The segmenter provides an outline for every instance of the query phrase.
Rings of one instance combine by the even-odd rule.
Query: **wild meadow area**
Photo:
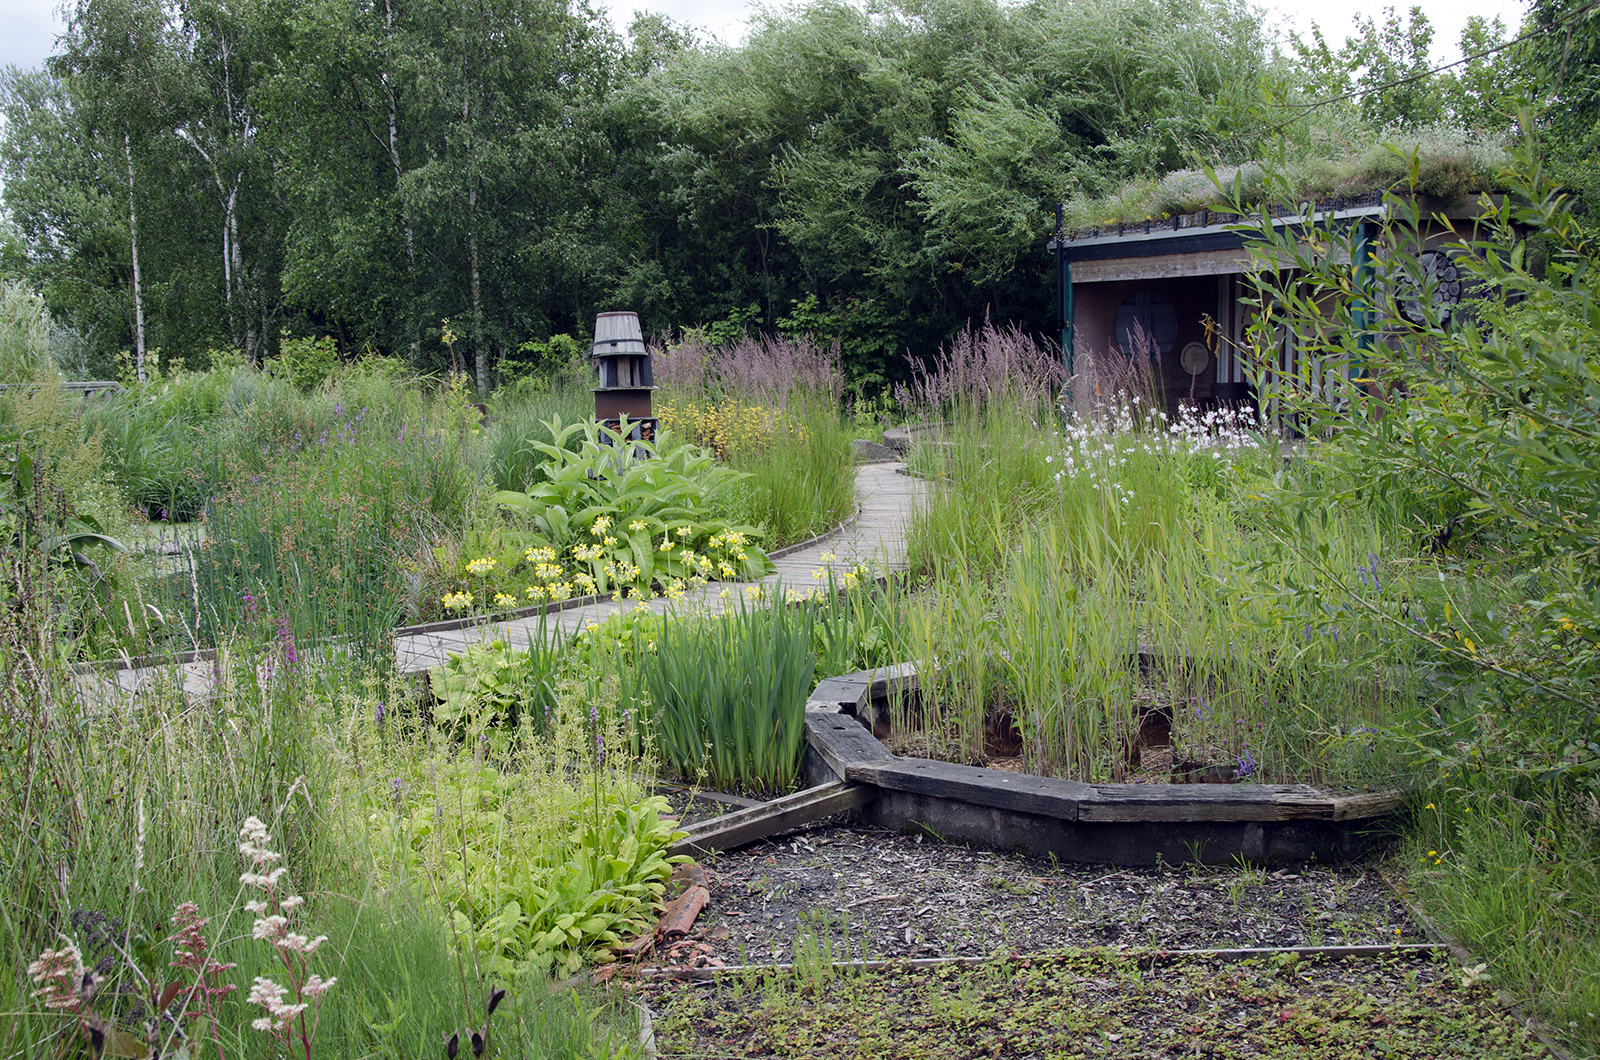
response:
[[[521,0],[478,12],[442,3],[82,1],[47,65],[0,75],[0,954],[0,1057],[1267,1056],[1526,1056],[1600,1053],[1600,307],[1596,302],[1600,35],[1593,5],[1536,0],[1519,28],[1474,19],[1455,66],[1435,70],[1423,12],[1360,23],[1350,39],[1273,40],[1253,7],[1220,0],[811,5],[761,15],[749,41],[730,47],[652,15],[619,32],[586,6]],[[662,915],[706,877],[676,849],[691,815],[790,796],[808,785],[807,699],[825,679],[911,663],[917,691],[888,697],[884,753],[1101,787],[1197,785],[1386,800],[1354,865],[1089,866],[841,825],[704,861],[728,917],[681,940],[700,961],[748,966],[708,986],[663,987]],[[1098,348],[1069,345],[1047,239],[1116,238],[1200,213],[1244,238],[1239,327],[1206,326],[1208,352],[1240,363],[1238,399],[1176,393],[1156,334]],[[590,322],[613,308],[638,312],[653,365],[655,437],[629,443],[596,421]],[[877,473],[908,488],[890,549],[841,555]],[[1082,921],[1068,950],[1031,950],[1003,928],[1004,924]],[[958,905],[966,917],[943,950],[916,928]],[[887,955],[961,958],[932,970],[838,962]],[[900,891],[918,895],[887,934],[862,926]],[[403,644],[460,635],[428,665],[407,665]],[[937,849],[944,893],[925,898],[915,859]],[[1368,961],[1301,951],[1341,942],[1381,953]],[[1405,949],[1442,933],[1461,953]]]

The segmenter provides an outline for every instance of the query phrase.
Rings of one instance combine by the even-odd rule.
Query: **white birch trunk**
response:
[[[135,201],[135,180],[131,152],[131,138],[125,131],[124,143],[128,196],[133,301],[134,305],[134,364],[136,380],[143,385],[147,380],[145,360],[146,355],[144,317],[142,303],[141,274],[138,247],[136,206]]]

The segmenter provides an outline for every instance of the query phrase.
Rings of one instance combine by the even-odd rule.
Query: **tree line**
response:
[[[641,16],[620,34],[581,0],[76,0],[59,46],[44,68],[0,74],[0,169],[7,217],[0,233],[0,273],[33,286],[77,338],[85,370],[106,374],[120,355],[142,377],[153,359],[201,364],[212,350],[236,350],[253,363],[276,352],[284,336],[333,336],[343,357],[375,352],[405,357],[423,372],[460,366],[484,389],[565,333],[584,334],[597,309],[633,308],[651,333],[683,327],[804,331],[842,342],[851,383],[870,390],[899,375],[905,351],[929,351],[954,330],[985,316],[1042,332],[1054,328],[1053,273],[1042,252],[1057,201],[1106,191],[1132,176],[1265,157],[1277,142],[1423,121],[1507,128],[1515,95],[1560,102],[1567,143],[1594,136],[1593,66],[1573,68],[1555,33],[1451,72],[1385,85],[1425,70],[1432,30],[1419,11],[1364,26],[1340,49],[1318,36],[1286,48],[1265,32],[1260,12],[1240,0],[893,0],[864,9],[834,0],[761,16],[747,43],[729,48],[658,16]],[[1503,45],[1505,26],[1475,21],[1463,43],[1471,49]],[[1560,24],[1573,0],[1538,0],[1531,19]],[[1302,104],[1355,89],[1364,93],[1326,108]],[[1592,52],[1600,31],[1580,18],[1578,37]]]

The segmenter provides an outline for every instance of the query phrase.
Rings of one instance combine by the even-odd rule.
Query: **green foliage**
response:
[[[1280,387],[1272,395],[1288,402],[1311,430],[1340,438],[1333,455],[1349,478],[1396,497],[1419,539],[1473,556],[1475,568],[1440,571],[1442,582],[1498,572],[1522,584],[1526,603],[1483,610],[1458,606],[1453,614],[1429,615],[1411,631],[1444,660],[1480,677],[1464,688],[1447,724],[1465,726],[1458,738],[1487,720],[1479,712],[1496,705],[1521,719],[1511,746],[1497,744],[1493,767],[1548,782],[1570,775],[1591,786],[1600,765],[1600,731],[1593,703],[1600,637],[1600,542],[1586,513],[1600,504],[1595,438],[1600,437],[1600,332],[1593,315],[1592,282],[1598,256],[1571,219],[1567,198],[1543,185],[1524,155],[1520,195],[1482,213],[1475,230],[1462,231],[1445,249],[1467,276],[1468,299],[1449,322],[1433,296],[1438,282],[1421,257],[1424,218],[1404,198],[1393,203],[1394,219],[1379,236],[1378,288],[1359,287],[1356,273],[1275,234],[1260,233],[1267,252],[1291,252],[1303,278],[1292,284],[1264,275],[1261,296],[1277,298],[1332,382],[1351,376],[1402,382],[1381,413],[1350,383],[1321,388]],[[1326,504],[1328,489],[1315,463],[1289,483],[1302,511]],[[1546,241],[1551,254],[1542,276],[1529,263],[1530,240]],[[1333,233],[1334,246],[1349,246],[1350,233]],[[1477,738],[1459,745],[1486,754]],[[1461,753],[1445,751],[1446,765]]]
[[[538,577],[538,565],[572,562],[583,565],[566,585],[580,584],[599,592],[645,597],[656,583],[667,593],[712,580],[757,578],[769,568],[767,558],[752,541],[760,532],[750,526],[733,526],[712,516],[711,498],[738,482],[739,473],[717,465],[712,455],[690,445],[674,446],[666,431],[656,444],[627,441],[591,420],[563,426],[558,419],[547,425],[551,443],[529,439],[528,446],[548,458],[537,483],[529,492],[501,491],[491,498],[529,531],[515,540],[529,549],[526,559]],[[565,447],[574,435],[583,438],[577,452]],[[533,553],[539,548],[551,554],[539,560]]]
[[[559,774],[509,776],[494,767],[460,761],[434,768],[434,777],[403,801],[391,821],[379,824],[375,840],[392,839],[396,849],[383,857],[409,874],[436,875],[441,897],[451,911],[457,943],[468,948],[485,974],[507,980],[572,973],[625,938],[649,929],[672,866],[664,851],[677,834],[660,816],[667,804],[660,796],[629,803],[629,787],[608,781],[588,794],[570,793],[591,802],[573,802],[556,813],[569,816],[565,826],[530,805],[535,800],[551,800],[551,792],[533,790],[532,784],[560,786]],[[529,826],[537,819],[556,834],[542,833]]]
[[[816,664],[810,653],[816,619],[808,608],[742,605],[738,609],[718,616],[667,623],[659,634],[656,652],[636,652],[638,672],[634,697],[652,724],[660,753],[681,777],[700,778],[723,790],[787,792],[798,774],[805,746],[804,703],[814,683]]]
[[[35,384],[55,372],[49,356],[50,317],[42,299],[22,285],[8,281],[0,281],[0,384]]]
[[[291,337],[285,330],[280,339],[276,365],[303,391],[313,390],[324,382],[338,365],[338,349],[336,341],[330,336]]]

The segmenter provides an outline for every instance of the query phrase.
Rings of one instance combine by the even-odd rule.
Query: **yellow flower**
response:
[[[494,597],[494,602],[497,607],[504,609],[508,609],[515,606],[517,602],[516,597],[505,593],[496,593]]]
[[[737,572],[731,565],[724,561],[719,564],[719,572],[723,578],[732,578]]]
[[[454,611],[465,610],[471,607],[473,602],[473,594],[466,592],[454,592],[441,597],[441,602],[446,609]]]
[[[823,552],[819,558],[821,562],[826,563],[834,562],[838,559],[837,555],[831,552]]]
[[[1424,808],[1430,810],[1436,808],[1434,803],[1430,803],[1426,804]]]
[[[658,549],[660,551],[664,553],[670,552],[674,546],[669,536],[668,538],[664,539]]]
[[[482,557],[469,562],[466,569],[471,573],[475,575],[483,575],[493,570],[498,562],[492,557]]]
[[[745,587],[744,594],[747,598],[753,600],[758,598],[761,593],[761,586],[753,584]]]
[[[594,522],[591,528],[591,535],[597,537],[601,536],[611,524],[611,519],[606,516],[600,516]]]
[[[635,520],[629,523],[629,527],[630,531],[641,531],[647,529],[647,524],[643,521],[639,520]]]
[[[617,539],[612,536],[608,536],[603,539],[603,545],[606,547],[614,547],[617,543]]]
[[[528,562],[533,564],[554,562],[556,555],[555,551],[547,547],[531,547],[525,551],[524,555]]]
[[[827,573],[826,568],[818,567],[811,572],[811,577],[815,580],[820,580],[826,577]]]
[[[683,526],[678,528],[676,532],[679,537],[688,537],[692,532],[690,526]]]
[[[530,600],[538,600],[543,599],[545,592],[543,587],[529,586],[526,589],[526,594]]]

